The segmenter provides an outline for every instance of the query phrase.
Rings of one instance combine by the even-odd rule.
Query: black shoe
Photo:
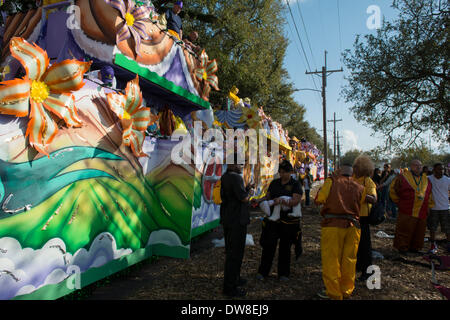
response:
[[[244,286],[246,285],[248,281],[246,281],[248,280],[244,278],[240,278],[237,286],[239,287]]]
[[[242,297],[246,296],[246,290],[236,287],[238,288],[236,288],[232,290],[224,290],[223,293],[228,297]]]

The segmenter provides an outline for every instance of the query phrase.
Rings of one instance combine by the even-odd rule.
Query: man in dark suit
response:
[[[241,175],[243,166],[236,164],[230,164],[225,173],[221,178],[221,195],[220,220],[224,231],[226,258],[225,256],[224,279],[224,286],[223,291],[226,296],[233,297],[242,297],[246,295],[246,291],[240,287],[246,284],[246,280],[240,277],[240,271],[244,254],[247,231],[247,227],[250,222],[249,203],[250,194],[253,188],[252,186],[244,187],[244,181]]]

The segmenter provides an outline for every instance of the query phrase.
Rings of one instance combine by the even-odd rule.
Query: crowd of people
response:
[[[371,223],[372,206],[381,204],[389,218],[396,221],[395,237],[393,245],[399,255],[436,254],[438,247],[436,243],[436,235],[439,225],[447,238],[446,250],[450,253],[450,222],[449,203],[450,179],[442,163],[436,163],[431,172],[418,160],[411,161],[409,168],[393,170],[390,164],[385,164],[383,170],[375,169],[372,160],[367,156],[361,155],[352,163],[345,163],[324,181],[314,200],[315,204],[321,207],[321,243],[322,277],[325,289],[317,294],[324,299],[342,300],[350,297],[355,289],[355,280],[366,281],[372,275],[370,266],[372,266]],[[241,297],[246,295],[245,284],[247,280],[240,278],[240,270],[244,253],[250,203],[259,204],[265,214],[262,224],[260,243],[262,250],[259,268],[255,271],[257,279],[263,281],[268,277],[278,246],[278,258],[277,273],[280,281],[288,281],[290,276],[291,248],[295,247],[296,259],[301,255],[301,239],[302,231],[300,225],[301,215],[294,214],[301,205],[302,194],[305,194],[305,206],[310,204],[309,195],[314,178],[307,172],[300,180],[289,160],[284,160],[279,166],[279,175],[271,183],[265,197],[256,201],[251,199],[254,186],[250,185],[245,188],[242,176],[242,166],[230,165],[222,178],[221,197],[221,222],[224,228],[226,253],[224,279],[224,294],[229,297]],[[423,251],[426,228],[430,231],[431,246],[429,250]],[[357,278],[357,271],[362,274]]]

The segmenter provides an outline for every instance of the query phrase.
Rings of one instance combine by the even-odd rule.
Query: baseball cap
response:
[[[101,72],[101,78],[102,82],[106,84],[110,84],[113,83],[114,75],[114,69],[110,66],[103,66],[101,69],[100,74]]]

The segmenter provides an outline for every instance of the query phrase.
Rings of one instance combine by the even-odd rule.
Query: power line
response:
[[[294,24],[295,28],[297,32],[297,36],[300,42],[303,52],[306,61],[309,67],[309,62],[307,58],[301,38],[297,28],[293,14],[289,3],[289,0],[286,0],[287,5],[291,15],[292,20]],[[317,92],[318,90],[319,92],[317,85],[313,76],[311,76],[311,79],[313,83],[313,85]],[[315,98],[319,105],[320,103],[321,102],[316,99],[318,99],[318,95],[314,95]],[[304,61],[303,64],[305,65]],[[298,50],[298,47],[297,48]],[[300,55],[301,57],[301,54]],[[305,67],[306,69],[306,66]]]
[[[295,19],[292,12],[290,5],[289,0],[286,0],[287,5],[295,28],[297,33],[298,38],[300,42],[303,53],[309,69],[311,69],[306,53],[304,48],[303,43],[301,39],[300,34],[298,30],[297,26],[295,22]]]
[[[312,69],[311,67],[305,51],[303,43],[301,39],[300,34],[297,27],[292,11],[289,1],[290,0],[286,0],[287,5],[296,31],[298,38],[300,42],[304,57],[309,69],[311,70]],[[313,83],[315,88],[318,89],[314,79],[313,77]]]
[[[339,34],[339,38],[340,54],[340,58],[342,62],[342,41],[341,24],[340,11],[339,0],[336,0],[337,4],[338,23]]]
[[[295,41],[293,41],[295,45],[300,56],[302,56],[302,53],[301,53],[296,41],[295,40],[295,36],[291,26],[289,22],[287,20],[289,28],[294,40]],[[316,95],[314,95],[315,99],[319,106],[322,103],[318,100],[318,96]],[[305,63],[304,59],[301,59],[303,64],[306,70],[307,67]],[[313,85],[317,88],[315,84],[314,79],[312,76],[311,80],[313,80]],[[317,89],[315,90],[319,91]]]
[[[303,54],[301,53],[296,41],[294,40],[295,45],[300,56]],[[291,26],[289,23],[289,22],[288,20],[288,25],[290,29],[291,33],[293,37],[295,36]],[[307,67],[304,60],[302,58],[302,62],[305,68],[307,68]]]
[[[313,50],[312,52],[312,47],[310,42],[307,30],[303,17],[299,2],[300,1],[296,1],[297,5],[300,16],[304,29],[307,41],[310,51],[314,63],[314,67],[318,68],[317,67],[314,57]]]

